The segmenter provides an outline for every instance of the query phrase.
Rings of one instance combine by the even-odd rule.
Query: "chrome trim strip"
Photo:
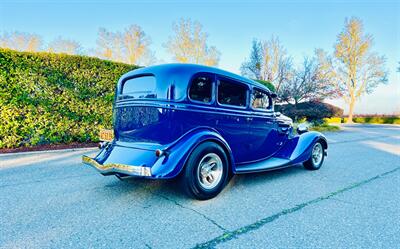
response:
[[[152,176],[151,173],[151,169],[150,167],[138,166],[134,166],[122,164],[111,163],[103,165],[98,163],[97,161],[92,158],[89,157],[84,155],[83,157],[82,155],[82,162],[85,164],[93,167],[102,173],[106,173],[113,172],[122,173],[127,175],[138,176]]]
[[[271,111],[258,111],[243,109],[230,109],[219,107],[208,105],[210,106],[203,106],[191,104],[169,104],[163,105],[159,104],[137,103],[134,104],[130,103],[116,103],[114,108],[129,107],[153,107],[173,110],[182,111],[186,111],[204,113],[210,114],[227,115],[243,117],[261,117],[270,118],[274,117],[274,113]]]

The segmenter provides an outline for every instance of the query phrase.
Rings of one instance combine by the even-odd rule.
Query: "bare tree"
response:
[[[211,66],[215,66],[219,64],[220,52],[215,48],[217,47],[207,45],[207,34],[202,31],[202,25],[198,22],[194,21],[193,23],[190,19],[181,19],[178,23],[173,24],[173,36],[169,37],[169,41],[164,45],[166,47],[167,51],[171,53],[176,61],[184,63],[188,63],[203,64]]]
[[[115,58],[116,57],[114,48],[115,42],[116,44],[115,38],[115,34],[106,30],[105,28],[100,28],[98,32],[97,43],[97,55],[101,58],[111,60]]]
[[[244,62],[241,67],[242,74],[258,80],[262,80],[267,81],[273,83],[278,92],[283,82],[287,81],[290,77],[292,68],[291,58],[287,55],[286,51],[280,42],[278,38],[272,37],[267,41],[261,42],[253,39],[252,47],[249,60]]]
[[[137,64],[146,54],[149,46],[151,42],[150,38],[149,38],[139,25],[130,25],[122,34],[122,47],[126,54],[123,59],[129,64]]]
[[[61,38],[63,37],[59,37],[49,43],[47,50],[50,52],[57,53],[62,53],[74,55],[79,54],[83,51],[81,50],[83,50],[81,46],[78,42],[72,40]]]
[[[263,78],[267,81],[274,83],[278,92],[282,83],[287,80],[290,75],[291,67],[291,59],[287,55],[285,48],[281,44],[278,38],[272,36],[271,39],[263,43],[263,67],[262,71],[264,75]]]
[[[260,42],[255,39],[252,42],[252,46],[249,60],[242,63],[241,68],[242,75],[244,75],[257,80],[266,80],[262,77],[261,73],[261,69],[263,61],[263,50],[261,42]]]
[[[335,47],[334,55],[328,57],[325,52],[325,57],[321,60],[324,66],[324,70],[329,74],[331,78],[336,84],[337,89],[345,101],[349,106],[349,115],[348,122],[352,123],[354,108],[356,102],[363,94],[372,92],[379,84],[387,82],[387,72],[385,68],[385,58],[371,51],[373,37],[368,34],[364,34],[363,25],[361,20],[356,18],[352,18],[345,21],[345,28],[339,33]]]
[[[319,63],[318,57],[309,58],[310,57],[305,57],[301,66],[293,70],[292,77],[286,81],[283,82],[279,94],[280,100],[289,103],[293,103],[296,107],[299,102],[306,101],[314,101],[316,100],[321,101],[327,97],[333,96],[336,92],[328,74],[327,75],[322,66]]]
[[[4,48],[7,48],[20,51],[34,52],[40,50],[42,46],[42,40],[40,36],[36,34],[33,34],[21,32],[14,32],[10,33],[5,33],[1,36],[0,37],[0,46]]]
[[[215,46],[210,46],[206,51],[206,53],[203,64],[209,66],[214,66],[218,65],[220,56],[220,52],[217,50]]]
[[[147,65],[153,63],[155,59],[154,53],[149,49],[151,42],[151,40],[139,25],[131,25],[122,32],[112,32],[108,31],[104,28],[100,28],[98,33],[97,44],[97,55],[101,58],[122,62],[130,64],[140,64],[142,63]]]

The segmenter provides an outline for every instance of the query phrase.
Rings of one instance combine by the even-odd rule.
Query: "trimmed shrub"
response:
[[[324,119],[325,123],[342,123],[342,118],[340,117],[333,117],[331,118],[326,118]]]
[[[379,124],[400,124],[400,116],[392,115],[355,115],[353,118],[353,122],[356,123]],[[324,120],[328,123],[346,123],[348,118],[346,117],[332,117],[334,118],[329,118]]]
[[[324,123],[324,118],[339,117],[343,115],[343,109],[326,103],[315,101],[309,102],[304,102],[297,104],[297,106],[289,104],[281,105],[276,105],[275,110],[280,112],[296,121],[304,119],[315,124],[320,124]]]
[[[275,92],[276,90],[274,85],[270,82],[262,80],[254,80],[262,84],[267,87],[270,91]]]
[[[100,128],[112,126],[112,104],[116,82],[122,74],[138,67],[84,56],[74,56],[62,54],[20,52],[0,48],[0,148],[12,148],[42,144],[98,141],[98,132]]]
[[[395,116],[375,115],[370,115],[372,116],[367,115],[365,116],[357,116],[353,117],[353,122],[356,123],[378,124],[400,124],[400,118],[399,116]],[[342,119],[342,123],[348,122],[347,121],[347,117],[346,117]]]

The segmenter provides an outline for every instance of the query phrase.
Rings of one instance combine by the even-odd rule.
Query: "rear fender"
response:
[[[231,169],[234,168],[234,159],[232,156],[231,149],[227,143],[217,131],[211,128],[207,127],[199,127],[188,132],[181,137],[174,143],[163,149],[164,152],[160,159],[156,161],[152,168],[152,173],[154,177],[161,178],[172,178],[177,176],[182,170],[189,156],[194,149],[200,144],[207,141],[212,141],[220,145],[224,150],[231,166]]]

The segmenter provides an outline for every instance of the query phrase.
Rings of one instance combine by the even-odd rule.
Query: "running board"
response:
[[[291,161],[289,159],[285,159],[281,158],[272,157],[270,158],[265,160],[252,163],[241,164],[236,166],[236,173],[238,174],[250,172],[266,171],[275,169],[282,168],[289,166]]]

